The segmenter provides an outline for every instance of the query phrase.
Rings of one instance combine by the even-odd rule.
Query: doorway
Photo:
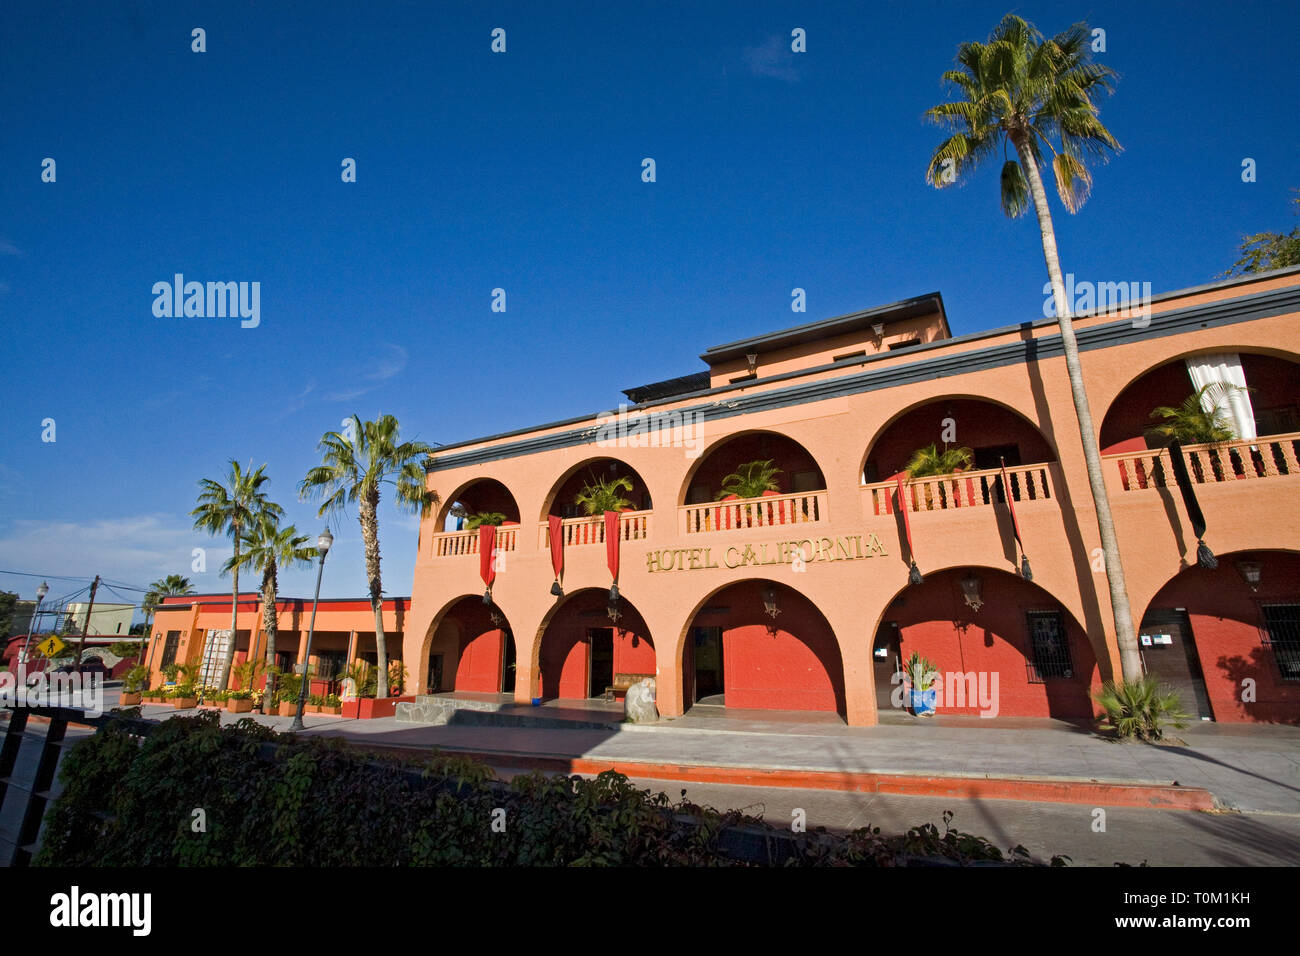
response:
[[[692,627],[691,632],[691,647],[693,654],[694,686],[693,703],[703,703],[725,705],[725,683],[722,627]]]
[[[873,645],[873,673],[878,711],[888,711],[893,709],[893,692],[897,684],[894,680],[894,676],[901,668],[901,639],[897,622],[888,621],[881,624]]]
[[[1139,638],[1139,648],[1146,672],[1156,677],[1179,694],[1183,709],[1194,717],[1205,719],[1214,719],[1189,619],[1185,609],[1150,610],[1142,621]]]
[[[614,682],[613,643],[613,628],[590,628],[587,633],[589,649],[589,680],[588,697],[593,698],[603,696],[607,688],[611,687]]]
[[[509,629],[505,629],[503,633],[504,649],[501,688],[502,693],[513,693],[515,688],[516,662],[516,651],[512,633]]]

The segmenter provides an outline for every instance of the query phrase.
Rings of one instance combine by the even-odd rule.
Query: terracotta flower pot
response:
[[[121,695],[120,702],[122,706],[136,706],[142,703],[142,694],[138,693],[131,693],[125,692]]]
[[[226,708],[228,712],[237,713],[247,713],[252,711],[254,702],[250,699],[235,699],[233,698],[226,701]]]
[[[196,707],[197,703],[197,698],[172,698],[171,702],[174,709],[188,709]]]
[[[278,714],[281,716],[295,716],[297,711],[297,701],[292,702],[281,702],[278,709]]]

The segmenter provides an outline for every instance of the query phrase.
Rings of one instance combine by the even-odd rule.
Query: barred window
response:
[[[1069,642],[1062,614],[1056,611],[1033,611],[1026,614],[1029,634],[1031,655],[1027,665],[1030,683],[1041,683],[1050,678],[1072,678],[1073,673]]]
[[[1285,681],[1300,681],[1300,604],[1272,604],[1262,606],[1265,627],[1267,634],[1266,643],[1272,647],[1281,677]]]
[[[179,630],[172,630],[167,632],[161,661],[159,666],[160,670],[169,666],[175,662],[181,633]]]

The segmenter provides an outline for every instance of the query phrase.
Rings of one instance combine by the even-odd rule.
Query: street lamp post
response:
[[[22,661],[25,665],[28,660],[33,628],[38,626],[38,619],[41,605],[45,597],[49,590],[49,585],[43,581],[36,590],[37,600],[28,629],[28,634],[23,648]]]
[[[318,537],[317,544],[320,560],[307,642],[302,665],[302,679],[296,715],[290,728],[291,732],[304,730],[303,717],[309,684],[308,666],[321,581],[325,559],[333,543],[333,537],[327,527]]]

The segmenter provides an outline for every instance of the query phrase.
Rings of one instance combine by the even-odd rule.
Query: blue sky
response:
[[[940,290],[957,335],[1041,316],[1044,269],[1035,224],[1001,216],[994,167],[942,193],[923,183],[925,163],[942,136],[921,114],[946,96],[939,80],[962,40],[983,39],[1008,9],[1054,33],[1081,19],[1107,32],[1101,60],[1122,75],[1101,116],[1126,150],[1096,173],[1092,200],[1072,217],[1052,198],[1064,269],[1085,280],[1150,282],[1157,293],[1211,281],[1231,264],[1242,233],[1292,229],[1300,168],[1293,78],[1300,9],[1295,3],[564,3],[56,3],[10,0],[0,34],[0,315],[10,347],[0,439],[0,569],[145,584],[169,572],[188,574],[204,592],[229,589],[215,570],[229,547],[190,530],[197,479],[223,474],[229,457],[268,466],[271,492],[302,530],[319,530],[314,506],[296,501],[296,482],[316,460],[316,441],[348,414],[396,414],[407,437],[445,443],[617,406],[621,389],[703,369],[698,352],[720,342]],[[260,281],[261,325],[245,330],[235,318],[155,318],[151,286],[179,272],[196,281]],[[380,522],[386,592],[410,594],[417,524],[385,507]],[[352,515],[342,522],[321,593],[334,597],[365,593],[359,531]],[[312,572],[289,572],[281,590],[309,596]],[[35,579],[0,574],[0,585],[31,598]],[[208,572],[190,572],[192,547],[209,547]],[[790,313],[791,288],[807,290],[807,315]],[[789,52],[793,28],[807,31],[807,53]],[[357,182],[340,182],[343,158],[357,160]],[[494,27],[506,29],[506,53],[489,51]],[[655,158],[657,182],[641,182],[642,158]],[[206,30],[206,53],[191,52],[192,28]],[[41,182],[43,158],[56,159],[57,182]],[[505,288],[507,312],[491,312],[492,289]],[[1243,158],[1257,161],[1257,182],[1241,182]],[[45,418],[56,420],[56,442],[41,441]],[[81,585],[58,581],[54,597]]]

